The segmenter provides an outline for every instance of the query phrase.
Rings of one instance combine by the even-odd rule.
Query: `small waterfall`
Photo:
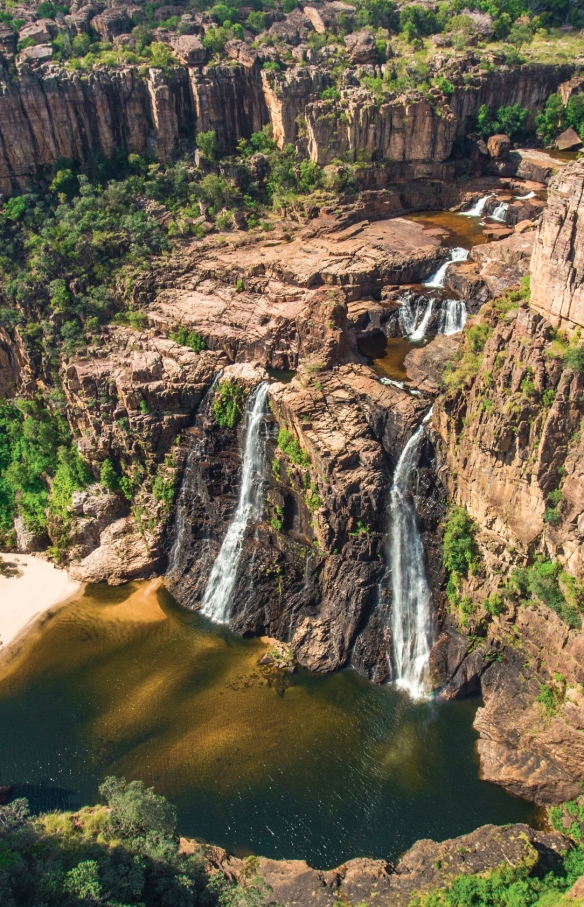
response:
[[[530,192],[523,196],[515,196],[514,198],[517,200],[528,200],[534,197],[535,197],[536,193],[534,191],[530,191]]]
[[[409,294],[403,299],[399,315],[399,321],[403,336],[414,342],[424,340],[432,314],[435,301],[434,297],[430,298],[418,297]]]
[[[467,319],[467,312],[465,304],[463,300],[455,299],[445,299],[442,304],[441,317],[439,331],[440,334],[449,335],[462,331]]]
[[[503,202],[498,205],[494,210],[490,216],[492,219],[502,223],[506,223],[506,220],[508,208],[508,204]]]
[[[472,208],[468,210],[463,212],[459,212],[462,216],[471,217],[481,217],[484,212],[485,206],[488,200],[493,197],[494,193],[492,193],[481,198],[476,202]]]
[[[425,570],[425,559],[421,536],[417,524],[415,506],[407,493],[409,481],[424,435],[424,427],[433,413],[431,408],[423,421],[407,443],[396,466],[390,498],[390,516],[389,559],[391,571],[392,601],[391,626],[393,639],[394,679],[398,686],[408,691],[412,698],[419,698],[423,696],[433,632],[432,621],[432,600]]]
[[[229,620],[231,611],[231,600],[236,581],[244,536],[250,519],[260,519],[264,498],[262,477],[264,473],[264,447],[261,437],[261,427],[264,421],[268,382],[266,381],[256,387],[250,397],[246,407],[242,477],[237,508],[212,568],[202,601],[201,613],[216,623],[225,623]]]
[[[468,259],[469,254],[469,250],[460,247],[456,247],[450,250],[450,259],[441,266],[424,284],[424,286],[435,288],[443,288],[447,270],[452,263],[464,261]]]

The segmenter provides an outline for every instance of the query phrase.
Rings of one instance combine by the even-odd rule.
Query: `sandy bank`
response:
[[[0,655],[43,614],[55,606],[69,599],[79,591],[81,584],[71,579],[65,570],[60,570],[51,563],[31,555],[19,554],[0,554],[0,558],[5,564],[13,566],[15,575],[0,575]]]

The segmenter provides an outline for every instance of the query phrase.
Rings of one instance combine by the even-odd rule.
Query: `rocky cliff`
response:
[[[278,144],[296,143],[300,153],[307,152],[311,160],[325,164],[342,155],[369,160],[386,159],[396,165],[394,177],[445,177],[440,164],[450,157],[455,136],[465,132],[481,104],[522,104],[533,114],[571,73],[570,67],[537,66],[492,73],[479,72],[478,65],[470,65],[472,78],[464,88],[462,78],[450,104],[438,91],[430,104],[420,93],[381,102],[369,91],[352,85],[349,78],[340,100],[322,101],[320,96],[331,80],[326,67],[295,65],[278,74],[260,69],[259,61],[249,65],[234,62],[196,66],[176,65],[166,72],[152,67],[145,71],[135,66],[96,69],[87,73],[68,71],[51,62],[35,70],[24,64],[17,79],[2,68],[0,87],[0,191],[7,196],[62,158],[88,166],[98,154],[111,158],[118,153],[137,153],[149,149],[162,161],[194,147],[195,136],[202,131],[215,130],[220,151],[233,151],[239,141],[270,123]]]
[[[554,325],[571,330],[584,326],[584,264],[583,260],[584,248],[581,240],[582,222],[584,215],[584,163],[574,162],[560,172],[550,183],[548,201],[536,239],[532,264],[532,305]]]

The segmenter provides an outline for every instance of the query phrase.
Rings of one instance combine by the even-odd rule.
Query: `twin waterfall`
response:
[[[243,455],[241,484],[236,512],[229,526],[218,555],[213,565],[201,605],[201,613],[213,621],[219,623],[227,623],[231,615],[232,597],[235,586],[244,537],[250,519],[259,519],[263,508],[264,496],[263,476],[265,475],[264,448],[261,436],[261,429],[265,415],[268,381],[258,385],[251,394],[246,407],[244,431],[245,438]]]
[[[394,680],[397,686],[407,690],[412,698],[417,699],[424,695],[429,655],[433,640],[432,611],[432,598],[426,575],[424,551],[413,502],[408,495],[408,485],[424,436],[425,426],[432,414],[432,408],[414,433],[404,448],[396,466],[390,498],[389,564],[391,572],[392,601],[391,624],[393,642]]]

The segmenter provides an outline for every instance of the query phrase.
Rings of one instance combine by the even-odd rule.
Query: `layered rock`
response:
[[[270,888],[268,903],[294,907],[311,903],[317,907],[331,907],[336,903],[367,903],[372,901],[385,907],[407,907],[425,894],[446,888],[459,876],[488,874],[495,870],[529,870],[542,875],[557,862],[558,856],[570,849],[570,841],[561,834],[537,831],[522,823],[501,828],[491,825],[483,826],[470,834],[438,843],[430,840],[421,840],[405,853],[395,866],[381,860],[353,859],[339,867],[326,871],[315,870],[302,860],[270,860],[260,857],[257,866],[258,874]],[[212,868],[221,870],[230,878],[245,877],[244,862],[215,847],[208,847],[204,853]],[[192,852],[192,843],[181,839],[181,846],[185,852]]]
[[[584,326],[584,245],[580,240],[582,225],[580,218],[584,217],[584,163],[573,162],[561,170],[550,183],[548,202],[535,242],[532,264],[532,305],[554,325],[572,330]]]

